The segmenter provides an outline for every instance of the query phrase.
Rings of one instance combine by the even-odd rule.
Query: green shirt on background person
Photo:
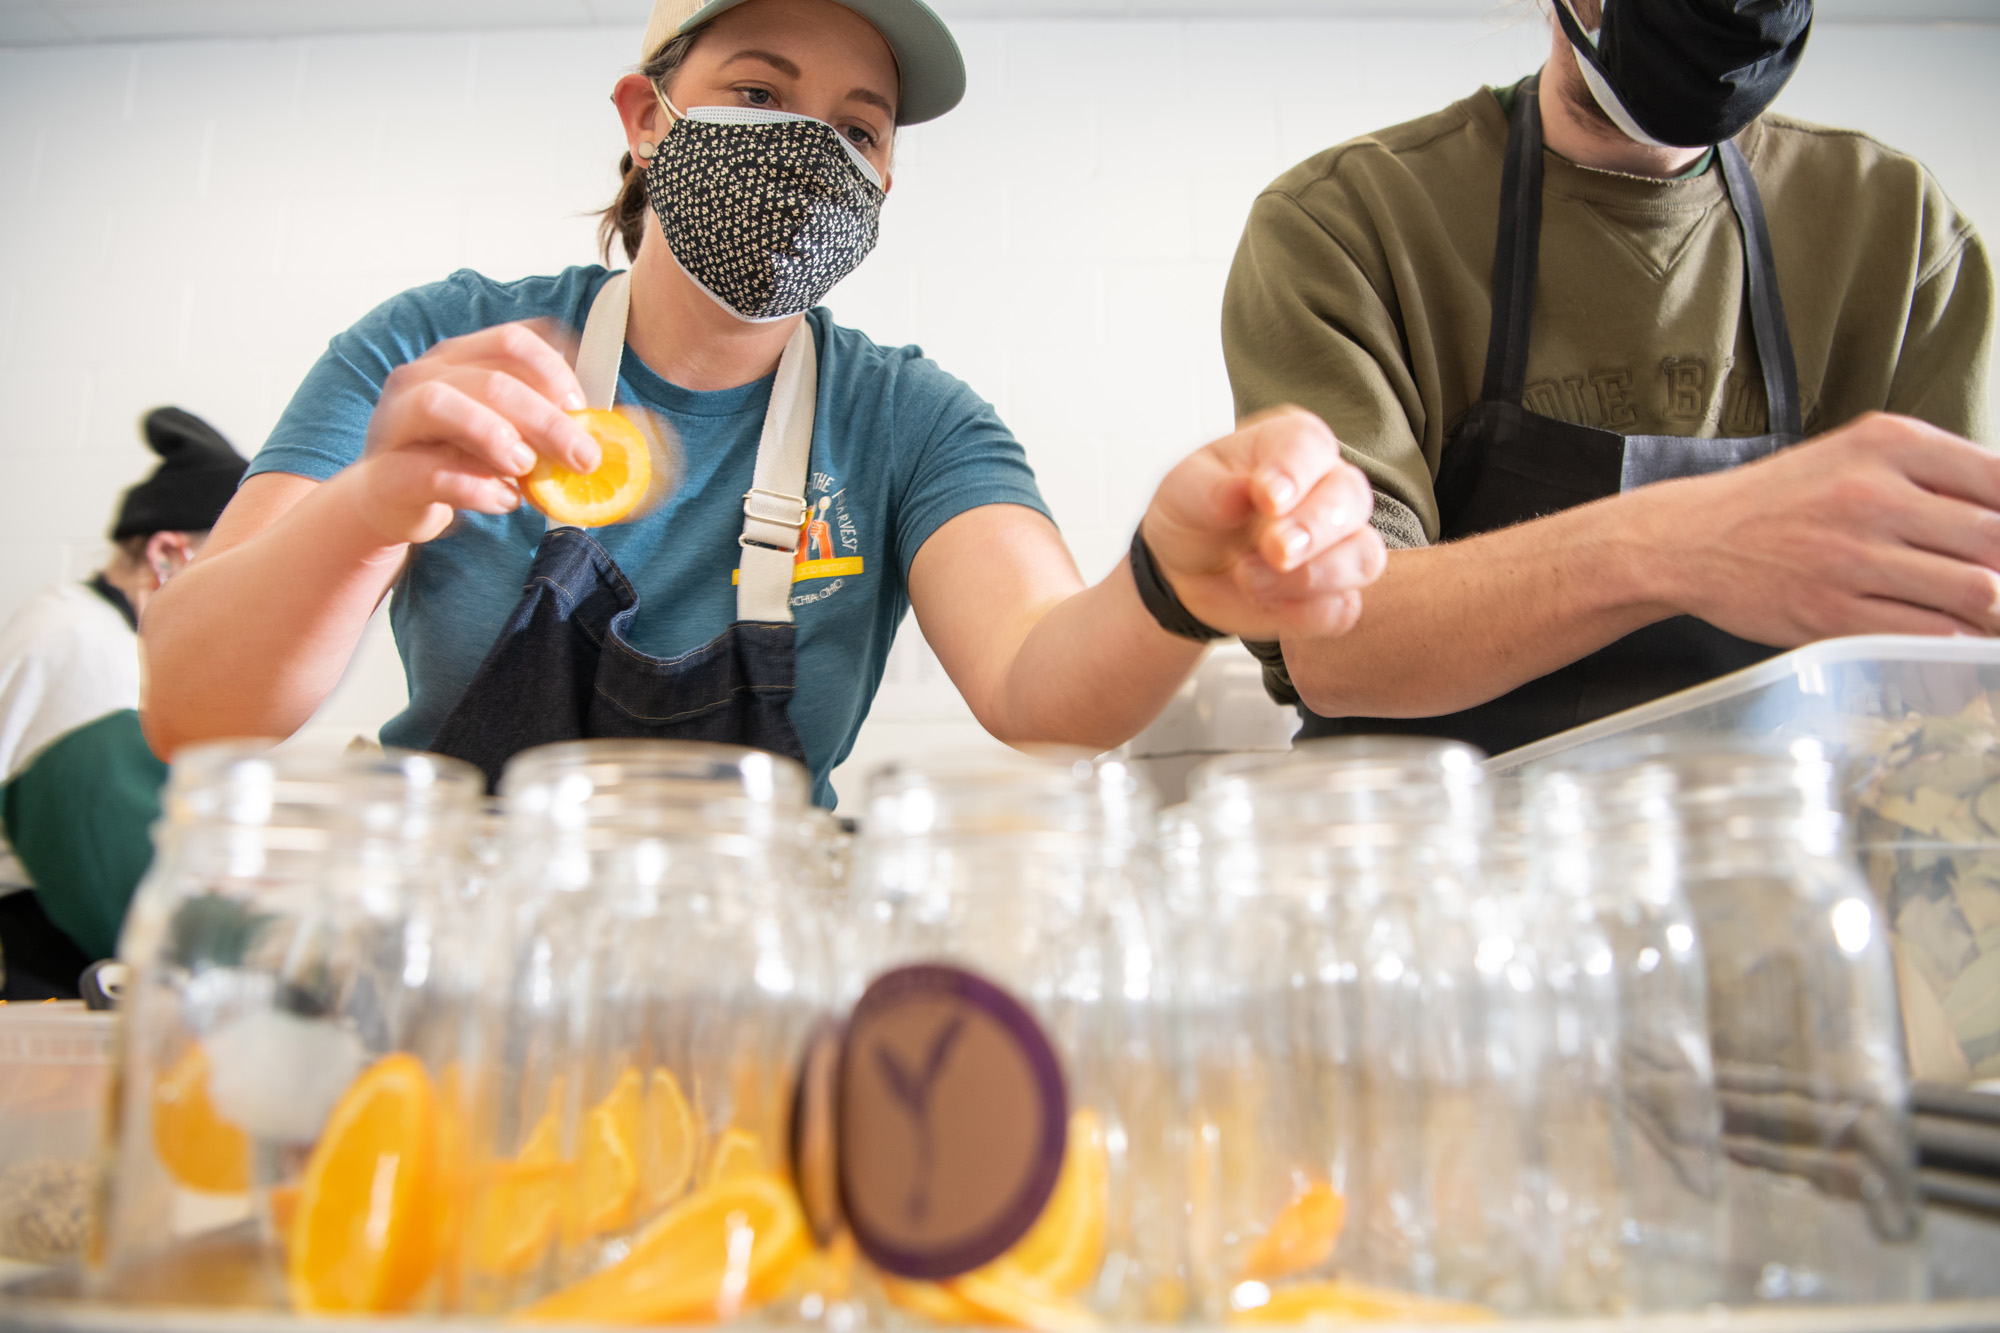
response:
[[[1484,89],[1434,114],[1335,146],[1282,175],[1255,203],[1229,280],[1222,319],[1225,355],[1240,416],[1294,402],[1324,417],[1376,489],[1375,525],[1393,551],[1435,544],[1441,525],[1434,483],[1451,430],[1480,396],[1489,340],[1502,167],[1515,88]],[[1822,433],[1873,410],[1901,413],[1984,443],[1992,443],[1985,389],[1994,336],[1994,282],[1982,240],[1921,163],[1864,135],[1765,113],[1735,137],[1761,188],[1796,359],[1807,435]],[[1543,416],[1629,435],[1756,436],[1768,430],[1764,385],[1746,301],[1742,242],[1717,169],[1665,180],[1582,167],[1546,149],[1540,260],[1524,407]],[[1276,644],[1255,646],[1275,698],[1300,702],[1283,654]]]

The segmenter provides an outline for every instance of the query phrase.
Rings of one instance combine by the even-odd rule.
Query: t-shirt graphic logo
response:
[[[848,587],[848,581],[867,572],[861,542],[861,520],[846,503],[847,489],[830,473],[815,470],[808,479],[805,515],[799,529],[792,580],[795,590],[790,603],[795,609],[830,599]],[[731,576],[740,583],[740,569]]]
[[[907,1111],[915,1130],[916,1168],[906,1206],[906,1216],[911,1223],[922,1223],[929,1215],[929,1194],[936,1163],[936,1139],[931,1117],[931,1093],[966,1023],[963,1013],[954,1016],[931,1041],[921,1074],[912,1076],[887,1044],[877,1044],[874,1052],[885,1082],[899,1104]]]
[[[814,558],[810,553],[815,546],[818,550],[817,560],[828,561],[837,558],[832,529],[826,517],[834,502],[835,497],[822,495],[809,513],[806,522],[802,526],[795,564],[803,566]]]

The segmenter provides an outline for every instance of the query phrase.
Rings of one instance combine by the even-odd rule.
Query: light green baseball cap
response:
[[[945,22],[922,0],[836,0],[869,21],[882,34],[898,64],[902,83],[897,124],[915,124],[939,118],[957,106],[965,94],[967,78],[963,55]],[[651,59],[670,41],[693,30],[746,0],[657,0],[642,44],[641,63]]]

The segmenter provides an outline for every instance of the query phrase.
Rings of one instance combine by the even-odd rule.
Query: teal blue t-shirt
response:
[[[798,649],[797,687],[789,707],[824,806],[835,803],[828,775],[848,754],[881,680],[894,635],[908,608],[906,574],[926,539],[957,514],[988,504],[1015,504],[1048,514],[1023,451],[989,404],[914,348],[885,349],[816,308],[809,315],[819,348],[819,384],[807,498],[815,517],[792,590]],[[707,644],[735,620],[738,537],[773,378],[717,393],[685,391],[654,374],[627,348],[618,397],[663,415],[680,434],[681,476],[677,489],[645,518],[594,534],[640,592],[634,646],[654,656],[673,657]],[[336,338],[306,378],[249,470],[327,479],[360,458],[371,413],[389,372],[446,339],[523,318],[554,318],[579,331],[608,270],[595,266],[503,284],[469,271],[392,298]],[[381,729],[384,744],[425,749],[459,700],[519,598],[546,521],[527,507],[503,518],[462,512],[445,534],[418,549],[391,597],[391,621],[409,685],[409,707]]]

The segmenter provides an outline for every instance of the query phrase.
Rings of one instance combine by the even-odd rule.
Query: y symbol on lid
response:
[[[916,1131],[917,1170],[906,1208],[908,1218],[918,1224],[927,1217],[931,1179],[935,1169],[935,1130],[930,1118],[931,1098],[938,1079],[965,1025],[963,1013],[954,1016],[932,1040],[920,1075],[913,1076],[886,1045],[878,1044],[875,1049],[877,1064],[894,1097],[910,1115]]]

